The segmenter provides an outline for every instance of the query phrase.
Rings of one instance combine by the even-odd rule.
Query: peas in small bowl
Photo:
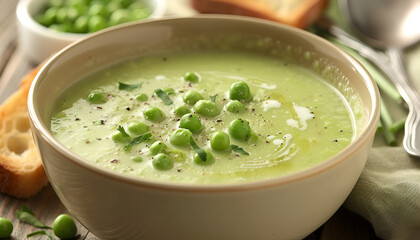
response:
[[[163,16],[166,8],[166,0],[21,0],[18,4],[16,12],[18,20],[19,41],[19,45],[26,57],[34,63],[40,63],[72,42],[83,38],[94,32],[123,23],[148,19],[155,19]]]

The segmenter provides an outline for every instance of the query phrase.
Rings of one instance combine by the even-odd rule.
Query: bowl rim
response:
[[[152,19],[139,22],[127,23],[117,27],[104,30],[93,34],[88,38],[95,38],[100,37],[103,33],[120,29],[133,27],[151,22],[159,21],[163,22],[168,21],[193,21],[197,19],[203,19],[211,21],[214,19],[220,19],[228,21],[251,22],[263,25],[273,26],[291,32],[300,36],[312,39],[324,44],[333,50],[352,65],[355,71],[361,75],[365,87],[370,95],[371,107],[369,117],[356,138],[347,146],[337,154],[315,165],[297,172],[292,173],[272,178],[246,182],[234,183],[208,184],[194,184],[176,183],[160,181],[154,181],[116,172],[110,169],[106,169],[89,163],[69,150],[51,135],[49,128],[42,121],[34,105],[35,92],[43,78],[47,73],[49,69],[60,56],[71,50],[72,46],[84,41],[86,38],[71,44],[63,49],[46,61],[44,65],[36,76],[31,86],[28,97],[28,110],[31,123],[31,127],[34,137],[38,132],[40,137],[47,144],[65,158],[80,166],[86,170],[110,179],[128,184],[150,189],[181,192],[223,192],[246,191],[257,189],[263,189],[292,183],[307,179],[313,176],[318,175],[342,163],[348,159],[371,139],[375,133],[379,119],[380,105],[379,91],[371,76],[361,63],[332,43],[312,33],[293,27],[267,20],[249,17],[218,14],[207,14],[190,17],[167,17],[159,19]]]
[[[50,36],[58,39],[64,41],[75,41],[88,36],[93,33],[82,33],[62,32],[56,31],[44,26],[36,21],[32,15],[29,10],[31,5],[34,1],[47,2],[47,0],[20,0],[17,5],[16,10],[16,15],[19,23],[23,26],[25,26],[33,31],[46,36]],[[151,0],[157,3],[151,15],[147,19],[153,19],[163,17],[166,11],[166,0]],[[116,26],[107,27],[107,28],[112,28]],[[136,20],[141,21],[147,20],[145,19],[143,20]]]

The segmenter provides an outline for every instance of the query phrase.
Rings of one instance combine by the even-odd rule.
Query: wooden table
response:
[[[0,103],[4,101],[17,87],[21,78],[36,66],[25,58],[17,45],[16,17],[15,12],[17,0],[0,0]],[[51,226],[56,216],[67,211],[55,194],[50,184],[34,197],[24,200],[5,195],[0,193],[0,217],[5,217],[12,221],[14,226],[14,230],[11,239],[19,240],[26,239],[26,235],[32,232],[39,230],[16,219],[14,212],[24,204],[34,211],[35,215],[39,220],[47,225]],[[370,224],[365,220],[357,215],[348,211],[341,207],[332,218],[320,228],[305,239],[309,240],[324,239],[322,240],[339,239],[377,239]],[[85,228],[77,222],[80,236],[78,239],[92,240],[97,238]],[[34,239],[48,239],[43,236],[41,237],[34,237]]]

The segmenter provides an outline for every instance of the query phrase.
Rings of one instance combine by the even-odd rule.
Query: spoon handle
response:
[[[403,143],[404,147],[409,154],[416,156],[420,156],[420,96],[412,84],[406,72],[402,53],[400,49],[393,48],[389,48],[385,51],[389,57],[390,62],[391,66],[394,70],[395,74],[395,78],[392,79],[396,87],[399,91],[401,95],[406,102],[409,107],[409,113],[406,120],[405,127],[405,133]]]

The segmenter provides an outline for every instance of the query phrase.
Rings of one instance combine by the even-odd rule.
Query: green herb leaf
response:
[[[21,207],[22,211],[26,212],[32,215],[34,215],[34,212],[33,214],[32,210],[29,209],[26,205],[22,205]]]
[[[47,236],[50,240],[54,240],[54,236],[49,232],[43,230],[39,231],[33,232],[27,235],[26,237],[29,238],[35,236],[42,235]]]
[[[207,156],[206,152],[202,149],[194,142],[193,137],[190,137],[190,143],[192,147],[194,150],[203,161],[206,161],[207,160]]]
[[[210,98],[211,102],[215,102],[217,95],[212,95],[214,96],[210,96]]]
[[[129,91],[134,89],[139,88],[142,86],[142,83],[134,84],[127,84],[120,82],[119,83],[119,90],[125,90]]]
[[[48,226],[47,226],[35,218],[34,214],[30,209],[23,205],[21,210],[16,210],[16,218],[26,223],[39,228],[50,229],[52,228]]]
[[[240,153],[244,155],[249,155],[249,153],[247,152],[242,148],[236,145],[231,145],[232,150],[235,152]]]
[[[133,138],[125,147],[124,145],[124,150],[127,151],[131,150],[131,148],[135,145],[145,141],[149,139],[153,135],[150,133],[146,133],[146,134]]]
[[[159,89],[154,90],[155,94],[163,101],[165,105],[171,105],[173,103],[171,99],[169,97],[162,89],[158,88]]]
[[[121,125],[119,125],[117,129],[117,130],[123,134],[124,136],[129,137],[129,135]]]

